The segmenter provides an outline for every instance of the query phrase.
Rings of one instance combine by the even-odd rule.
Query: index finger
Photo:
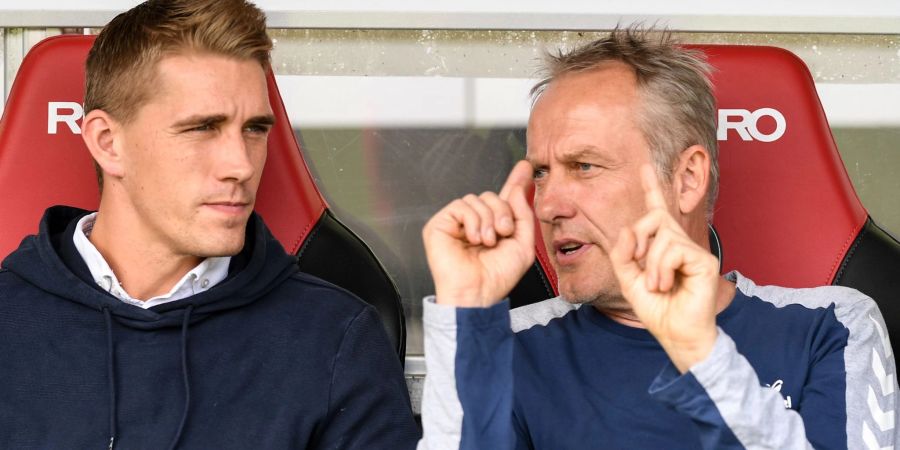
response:
[[[499,194],[500,199],[507,201],[509,200],[509,196],[515,187],[522,187],[526,193],[529,186],[533,179],[533,168],[529,162],[525,160],[521,160],[514,166],[509,175]]]
[[[656,172],[650,164],[643,164],[640,170],[642,185],[645,195],[645,202],[648,210],[657,209],[667,209],[666,202],[662,192]]]

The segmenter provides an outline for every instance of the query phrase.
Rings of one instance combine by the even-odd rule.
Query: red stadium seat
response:
[[[759,284],[772,284],[793,287],[808,287],[834,284],[853,287],[875,299],[885,317],[894,348],[900,347],[900,303],[894,299],[900,291],[900,242],[875,224],[857,197],[836,147],[809,71],[800,59],[786,50],[770,47],[738,46],[692,46],[705,52],[715,70],[712,77],[719,109],[720,193],[714,212],[714,224],[721,242],[724,271],[739,270]],[[513,306],[525,304],[556,294],[556,279],[542,243],[537,244],[539,260],[512,294]]]
[[[720,195],[714,210],[714,224],[720,235],[723,248],[723,267],[725,271],[737,269],[761,284],[773,284],[792,287],[808,287],[832,284],[853,287],[875,299],[883,314],[895,349],[900,343],[900,304],[895,298],[900,287],[900,242],[874,223],[855,192],[839,154],[809,71],[800,59],[786,50],[769,47],[700,46],[716,69],[713,79],[719,110],[720,169],[721,173]]]
[[[79,128],[84,90],[84,61],[94,40],[93,36],[63,35],[46,39],[33,47],[23,61],[11,90],[0,126],[0,209],[0,258],[5,258],[26,235],[35,233],[43,210],[51,205],[64,204],[94,210],[99,205],[99,194],[91,158],[81,138]],[[269,136],[268,156],[257,198],[256,209],[288,252],[297,255],[301,269],[349,290],[376,307],[392,342],[402,360],[405,353],[405,325],[399,294],[384,269],[365,244],[335,218],[316,186],[305,163],[275,82],[272,72],[268,76],[269,97],[277,121]]]

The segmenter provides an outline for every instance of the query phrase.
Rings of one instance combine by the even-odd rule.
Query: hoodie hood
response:
[[[123,302],[98,287],[72,241],[77,220],[90,212],[70,207],[56,206],[47,210],[42,218],[38,234],[24,239],[19,248],[3,261],[2,266],[29,283],[51,294],[96,311],[102,315],[106,331],[107,369],[107,381],[109,400],[108,450],[114,450],[117,437],[118,408],[116,351],[114,322],[133,329],[150,330],[180,326],[181,377],[184,389],[182,416],[169,448],[177,448],[188,419],[191,405],[191,386],[189,368],[189,329],[191,325],[217,312],[240,307],[256,301],[298,270],[295,258],[287,254],[267,229],[257,214],[253,213],[248,221],[244,249],[232,259],[228,277],[211,289],[192,296],[146,309]]]
[[[227,278],[210,290],[186,298],[145,309],[125,303],[106,292],[94,283],[72,240],[75,222],[90,211],[64,206],[53,206],[46,211],[41,221],[38,235],[27,236],[17,249],[3,261],[2,266],[32,284],[56,296],[98,311],[108,310],[116,318],[116,322],[129,327],[146,330],[169,327],[182,327],[186,308],[191,308],[190,323],[195,323],[216,312],[239,307],[257,300],[297,271],[296,258],[286,253],[280,243],[274,238],[258,215],[254,212],[248,221],[244,249],[232,259],[232,267]]]

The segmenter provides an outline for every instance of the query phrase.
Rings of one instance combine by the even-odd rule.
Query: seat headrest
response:
[[[719,109],[718,128],[720,151],[720,193],[714,209],[714,223],[721,237],[724,251],[723,270],[739,269],[758,283],[805,287],[831,284],[844,256],[866,220],[867,213],[856,195],[835,144],[811,75],[803,62],[789,51],[772,47],[738,46],[698,46],[707,56],[714,69],[712,79]]]

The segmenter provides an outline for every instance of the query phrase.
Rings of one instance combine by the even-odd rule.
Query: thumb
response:
[[[523,244],[533,248],[534,246],[534,235],[535,231],[534,216],[533,212],[525,194],[525,188],[520,185],[512,187],[507,198],[513,213],[515,224],[515,230],[514,235],[515,239]]]
[[[520,160],[512,169],[505,183],[501,189],[498,195],[503,200],[509,200],[509,195],[517,188],[522,188],[524,193],[525,188],[529,187],[533,180],[533,169],[530,163],[525,160]]]

